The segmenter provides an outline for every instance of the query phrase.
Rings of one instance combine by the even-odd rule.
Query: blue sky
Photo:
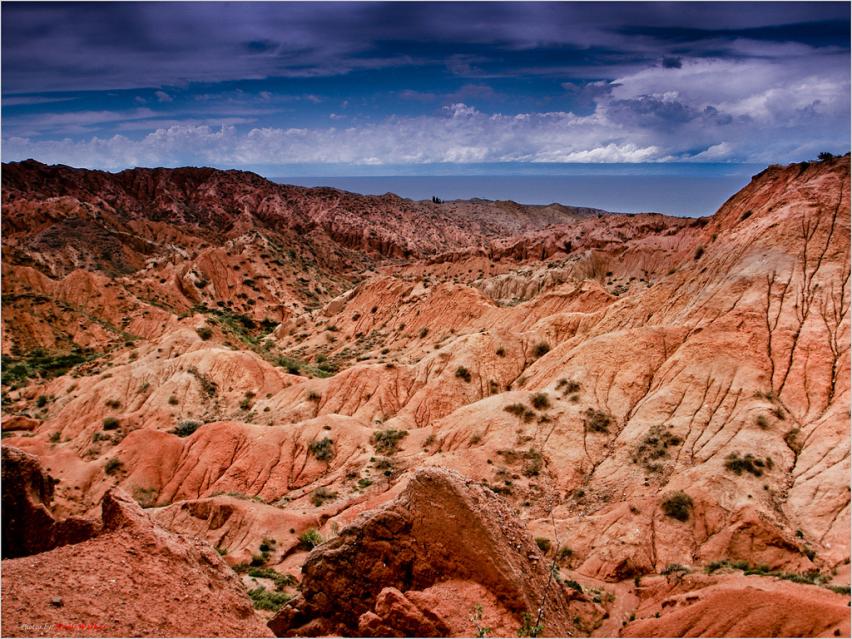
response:
[[[763,164],[813,158],[822,149],[842,154],[849,150],[850,90],[850,4],[822,2],[698,3],[2,3],[2,160],[28,159],[111,170],[135,166],[208,165],[258,170],[266,175],[428,173],[439,167],[526,167],[588,162],[742,162]]]

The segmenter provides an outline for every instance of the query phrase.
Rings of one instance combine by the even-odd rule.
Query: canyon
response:
[[[136,169],[110,173],[28,161],[2,164],[3,626],[5,636],[400,636],[849,636],[850,570],[850,160],[849,156],[768,167],[710,217],[689,218],[487,200],[419,201],[275,184],[251,173],[204,168]]]

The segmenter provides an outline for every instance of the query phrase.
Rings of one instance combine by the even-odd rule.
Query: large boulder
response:
[[[304,564],[300,595],[268,624],[278,636],[337,634],[347,636],[437,636],[474,634],[476,615],[506,620],[504,631],[514,634],[525,623],[534,625],[540,608],[544,634],[566,636],[572,629],[569,598],[555,579],[550,578],[550,566],[508,504],[494,493],[452,471],[427,467],[416,472],[399,498],[379,510],[365,513],[333,539],[314,550]],[[456,609],[437,613],[426,591],[451,582],[447,592],[460,603]],[[462,607],[463,593],[480,587],[487,595],[481,604]]]

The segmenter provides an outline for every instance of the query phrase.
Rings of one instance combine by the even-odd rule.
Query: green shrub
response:
[[[769,424],[768,419],[763,415],[758,415],[755,420],[756,425],[760,428],[764,429],[768,428]]]
[[[688,495],[681,491],[677,491],[668,495],[663,501],[661,505],[664,513],[668,516],[677,520],[684,522],[688,520],[693,505],[693,501]]]
[[[51,434],[49,438],[50,443],[54,444],[59,442],[61,438],[61,432],[57,431]]]
[[[533,356],[537,359],[547,354],[550,350],[550,345],[545,342],[538,342],[534,347],[532,352]]]
[[[113,430],[117,429],[120,425],[119,420],[115,417],[110,416],[103,419],[103,430]]]
[[[398,450],[400,441],[408,435],[408,431],[404,430],[390,429],[375,431],[372,437],[372,442],[376,451],[385,455],[392,455]]]
[[[311,528],[301,534],[298,538],[301,545],[305,548],[310,550],[323,543],[323,539],[320,533],[315,529]]]
[[[48,398],[46,395],[42,394],[43,395],[39,395],[36,401],[36,405],[39,409],[40,408],[44,407],[48,402]]]
[[[705,250],[703,246],[699,245],[696,249],[694,255],[694,260],[699,260],[704,254]]]
[[[669,448],[683,443],[681,437],[673,434],[664,425],[655,425],[650,428],[648,432],[635,449],[631,459],[635,463],[641,465],[649,472],[658,472],[663,468],[657,461],[669,457]]]
[[[289,374],[297,375],[301,375],[301,370],[302,364],[296,360],[286,357],[281,356],[277,360],[277,365],[286,369]]]
[[[569,547],[563,546],[559,548],[557,553],[557,557],[560,561],[570,559],[573,555],[573,550]]]
[[[686,573],[690,572],[688,568],[679,564],[673,563],[669,563],[666,567],[661,574],[666,575],[671,575],[681,573]]]
[[[309,446],[309,451],[315,458],[321,461],[327,461],[331,459],[334,453],[333,441],[331,438],[325,437],[323,439],[314,441]]]
[[[270,579],[275,583],[277,589],[280,590],[285,587],[291,586],[295,586],[297,582],[295,578],[290,574],[282,575],[272,568],[260,567],[254,567],[248,569],[248,574],[250,577]]]
[[[582,586],[574,580],[568,579],[562,582],[567,586],[575,590],[580,593],[584,593]]]
[[[107,475],[113,475],[118,473],[124,470],[123,463],[117,458],[111,458],[105,463],[104,470]]]
[[[187,437],[193,434],[202,424],[197,421],[187,420],[179,423],[178,426],[171,431],[174,434],[180,437]]]
[[[538,410],[544,410],[550,407],[550,401],[548,395],[545,393],[535,393],[531,399],[531,403],[534,408]]]
[[[133,491],[133,496],[136,502],[143,508],[150,508],[155,506],[159,492],[154,488],[148,488],[136,487]]]
[[[539,623],[537,624],[533,615],[526,611],[522,613],[522,625],[518,632],[518,637],[537,637],[544,629],[543,625]]]
[[[177,405],[179,402],[178,398],[174,395],[170,395],[168,399],[168,404],[171,405]]]
[[[551,540],[545,537],[536,537],[535,542],[539,549],[545,554],[549,552],[552,546]]]
[[[565,395],[570,394],[576,393],[580,391],[581,387],[580,383],[576,381],[563,378],[558,381],[556,388],[556,390],[561,390]]]
[[[332,500],[337,497],[337,493],[329,490],[328,488],[320,487],[311,492],[311,501],[314,506],[318,507],[323,505],[327,501]]]
[[[466,382],[471,382],[471,374],[469,370],[463,366],[459,366],[455,372],[455,377],[459,378]]]
[[[725,468],[740,476],[744,471],[760,478],[763,474],[763,470],[768,464],[762,459],[754,457],[750,453],[745,455],[744,457],[740,457],[738,453],[735,452],[728,455],[725,462]]]
[[[602,433],[606,433],[609,431],[609,427],[612,421],[612,417],[608,414],[594,409],[589,408],[585,411],[584,420],[584,426],[586,431]]]
[[[520,403],[516,403],[504,407],[504,411],[514,415],[522,419],[526,423],[531,422],[536,415],[529,408]]]
[[[196,327],[196,331],[200,338],[205,341],[209,340],[213,335],[212,329],[207,326]]]

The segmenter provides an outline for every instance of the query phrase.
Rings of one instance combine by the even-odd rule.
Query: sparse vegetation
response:
[[[573,555],[573,549],[567,546],[563,546],[558,549],[557,555],[557,560],[564,561],[570,559]]]
[[[539,549],[545,554],[549,552],[552,546],[551,540],[545,537],[536,537],[535,542]]]
[[[463,366],[459,366],[455,372],[455,377],[459,378],[466,382],[470,382],[472,377],[469,370]]]
[[[18,358],[7,355],[2,355],[2,384],[6,386],[19,384],[33,378],[50,379],[64,374],[77,365],[93,360],[97,355],[94,351],[73,346],[70,353],[52,353],[42,349],[35,349],[26,355]]]
[[[337,493],[325,487],[320,487],[311,492],[311,503],[317,507],[322,506],[325,502],[333,500],[337,497]]]
[[[392,455],[398,450],[400,441],[408,435],[408,431],[404,430],[390,429],[375,431],[372,437],[372,442],[376,451],[385,455]]]
[[[580,391],[581,387],[580,383],[574,380],[562,378],[558,382],[556,386],[556,390],[559,391],[561,390],[564,395],[576,393]]]
[[[663,468],[657,461],[669,457],[669,448],[679,445],[682,441],[681,437],[673,434],[664,425],[654,425],[648,432],[635,449],[632,459],[633,463],[641,465],[649,472],[659,472]]]
[[[544,626],[541,624],[536,622],[536,620],[531,613],[526,611],[522,613],[522,625],[518,632],[518,637],[536,637],[544,630]]]
[[[524,405],[519,403],[516,403],[505,406],[503,410],[522,419],[526,424],[534,419],[535,415],[531,409]]]
[[[247,592],[252,601],[254,608],[262,610],[267,610],[276,612],[293,597],[288,594],[280,592],[266,590],[262,585]]]
[[[133,491],[133,497],[138,504],[143,508],[150,508],[155,506],[159,492],[154,487],[148,488],[136,487]]]
[[[682,522],[686,522],[689,518],[693,505],[693,500],[685,493],[681,491],[677,491],[666,496],[661,505],[663,511],[667,516]]]
[[[698,260],[704,255],[705,250],[703,246],[699,245],[696,249],[694,253],[693,259],[697,261]]]
[[[531,398],[531,404],[535,409],[540,410],[545,410],[550,407],[550,401],[548,395],[545,393],[535,393]]]
[[[727,456],[725,463],[726,469],[740,476],[744,472],[748,472],[756,477],[760,477],[764,474],[764,469],[771,469],[774,464],[770,457],[765,460],[755,457],[749,453],[742,457],[736,451]]]
[[[119,428],[120,424],[119,420],[115,417],[110,416],[103,418],[102,425],[104,430],[114,430]]]
[[[114,475],[124,470],[124,466],[122,462],[117,458],[111,458],[105,463],[104,470],[107,475]]]
[[[186,420],[179,423],[171,432],[179,437],[187,437],[191,435],[202,425],[201,422],[189,420]]]
[[[532,352],[533,358],[537,359],[547,354],[550,350],[550,345],[545,342],[538,342],[534,347]]]
[[[612,417],[606,413],[589,407],[584,414],[584,425],[586,432],[607,433],[612,422]]]
[[[272,568],[262,567],[253,567],[248,569],[247,573],[250,577],[268,579],[274,582],[278,591],[286,587],[291,587],[296,585],[297,583],[296,579],[290,574],[283,575]]]
[[[209,340],[213,335],[212,329],[207,326],[201,326],[196,328],[196,332],[201,339],[205,341]]]
[[[324,437],[323,439],[314,441],[309,445],[309,452],[317,459],[321,461],[328,461],[333,457],[334,451],[333,440],[328,437]]]
[[[673,575],[686,573],[690,572],[688,568],[682,565],[675,563],[669,563],[666,567],[661,573],[663,575]]]
[[[310,550],[323,543],[323,539],[320,533],[315,529],[311,528],[301,534],[298,538],[301,545],[305,548]]]

